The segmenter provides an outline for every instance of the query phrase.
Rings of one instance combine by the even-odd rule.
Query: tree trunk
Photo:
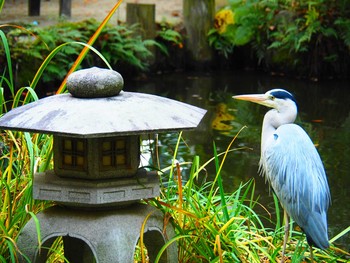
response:
[[[155,5],[153,4],[141,4],[127,3],[127,16],[126,20],[127,24],[131,25],[136,23],[140,24],[141,30],[140,34],[141,34],[143,39],[154,39],[155,37]]]
[[[155,13],[155,4],[145,4],[127,3],[127,16],[126,20],[127,24],[131,25],[136,23],[140,25],[140,31],[134,33],[140,35],[141,35],[143,40],[148,39],[155,39],[156,34]],[[153,65],[155,61],[155,47],[147,47],[153,53],[153,57],[148,58],[148,64]]]
[[[29,0],[28,3],[28,12],[29,16],[40,16],[40,0]]]
[[[72,0],[60,0],[59,7],[59,14],[60,16],[71,17],[71,12]]]
[[[212,49],[209,45],[207,37],[209,30],[213,27],[213,23],[215,14],[215,0],[183,0],[183,9],[184,23],[187,34],[186,46],[191,60],[195,67],[201,67],[205,66],[211,62],[213,54],[212,53]]]

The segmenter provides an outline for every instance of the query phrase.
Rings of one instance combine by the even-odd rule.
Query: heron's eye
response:
[[[275,98],[272,94],[271,96],[270,94],[269,99],[273,101],[274,99],[275,101]]]

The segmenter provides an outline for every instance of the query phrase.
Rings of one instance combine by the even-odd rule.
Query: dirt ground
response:
[[[32,17],[28,16],[28,0],[6,0],[2,11],[0,15],[0,23],[4,24],[4,23],[20,21],[31,23],[38,23],[43,26],[57,23],[59,20],[58,13],[59,15],[59,0],[41,0],[40,16]],[[172,23],[179,23],[182,19],[181,15],[182,13],[182,0],[124,0],[110,21],[112,23],[117,23],[118,20],[125,21],[126,17],[126,3],[135,3],[156,4],[156,21],[159,22],[163,20]],[[94,18],[101,22],[117,2],[117,0],[72,0],[72,15],[69,20],[74,21],[78,21],[90,18]]]
[[[58,23],[59,19],[59,0],[41,0],[41,15],[33,17],[28,16],[28,0],[6,0],[2,11],[0,14],[0,24],[19,21],[30,23],[37,23],[42,26]],[[176,24],[182,21],[182,4],[183,0],[124,0],[110,21],[110,23],[117,23],[117,21],[125,21],[126,17],[126,7],[127,3],[156,4],[156,22],[166,21],[172,24]],[[117,0],[72,0],[72,17],[68,20],[75,21],[80,21],[92,17],[101,22],[117,2]],[[218,9],[227,4],[227,0],[216,0],[216,5]]]

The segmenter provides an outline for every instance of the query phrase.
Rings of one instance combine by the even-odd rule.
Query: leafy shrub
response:
[[[21,27],[8,31],[7,38],[10,46],[13,47],[11,55],[16,64],[21,68],[21,76],[29,75],[33,76],[43,59],[55,48],[64,43],[73,42],[87,42],[100,25],[94,18],[80,22],[63,22],[54,26],[39,28],[41,27],[32,27],[25,31]],[[135,25],[130,26],[122,25],[110,26],[105,27],[94,45],[115,69],[123,68],[126,72],[130,70],[139,71],[144,71],[148,69],[149,65],[149,60],[153,54],[148,47],[157,46],[164,52],[166,52],[165,47],[152,40],[142,40],[140,35],[136,35],[135,33],[139,26]],[[82,49],[81,45],[72,45],[65,45],[46,68],[46,73],[43,77],[42,81],[46,82],[53,81],[61,81]],[[101,65],[101,60],[92,54],[88,54],[82,65],[88,67]],[[28,73],[23,72],[25,69]]]
[[[222,31],[219,23],[215,23],[216,27],[209,32],[209,41],[212,46],[227,57],[233,50],[235,46],[250,45],[255,52],[260,64],[271,70],[276,69],[285,72],[291,71],[300,75],[317,78],[325,73],[329,76],[335,76],[339,75],[346,76],[349,71],[350,23],[348,16],[350,9],[350,3],[346,1],[321,0],[313,1],[292,1],[284,0],[280,1],[236,0],[230,0],[230,6],[225,9],[233,11],[234,21]],[[217,13],[216,21],[220,21],[220,12]]]

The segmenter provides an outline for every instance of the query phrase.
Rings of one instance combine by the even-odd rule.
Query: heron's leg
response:
[[[311,262],[312,263],[314,262],[313,255],[313,250],[311,245],[309,245],[310,252],[310,256]]]
[[[290,227],[289,222],[289,218],[287,213],[285,209],[284,211],[285,224],[284,235],[284,239],[282,253],[282,257],[280,262],[283,263],[284,263],[284,259],[286,247],[289,235],[289,229]]]

